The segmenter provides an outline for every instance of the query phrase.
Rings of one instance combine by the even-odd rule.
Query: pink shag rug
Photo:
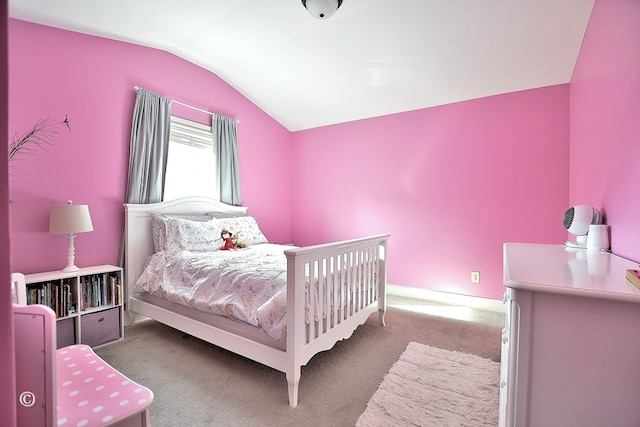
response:
[[[498,426],[500,363],[474,355],[440,349],[414,342],[411,342],[395,364],[391,368],[370,400],[364,413],[359,417],[356,427],[392,426],[416,426],[459,427]]]

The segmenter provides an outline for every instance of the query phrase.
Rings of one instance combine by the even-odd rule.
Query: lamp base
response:
[[[67,250],[68,265],[61,271],[66,272],[75,272],[79,271],[79,267],[75,266],[75,249],[74,244],[75,234],[71,233],[68,236],[68,252]]]
[[[76,272],[80,270],[80,268],[75,265],[70,265],[66,267],[61,271],[66,272]]]

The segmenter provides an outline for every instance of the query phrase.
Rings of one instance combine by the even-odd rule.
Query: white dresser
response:
[[[640,291],[625,279],[626,269],[637,269],[639,264],[606,252],[573,249],[560,245],[505,243],[504,248],[504,270],[506,318],[502,347],[500,404],[500,425],[509,427],[640,426]]]

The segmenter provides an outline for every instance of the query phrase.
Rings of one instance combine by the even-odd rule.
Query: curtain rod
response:
[[[215,115],[219,115],[219,114],[208,111],[177,101],[173,99],[171,99],[173,103],[175,103],[188,108],[213,116]],[[133,86],[137,93],[139,86]],[[236,119],[236,122],[239,123],[240,121]]]

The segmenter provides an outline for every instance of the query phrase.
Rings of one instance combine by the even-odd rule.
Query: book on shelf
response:
[[[113,303],[113,294],[114,286],[112,282],[112,276],[105,277],[105,274],[95,274],[93,275],[82,276],[80,279],[81,305],[81,310],[86,310],[93,307],[102,307]]]
[[[117,295],[117,277],[114,275],[109,275],[109,284],[108,301],[109,301],[114,305],[116,305],[118,300]]]
[[[122,300],[122,293],[120,279],[119,275],[115,274],[110,274],[109,278],[110,288],[110,297],[109,299],[113,305],[120,305]]]
[[[626,279],[639,289],[640,289],[640,278],[639,274],[640,270],[634,270],[628,269],[626,272]]]
[[[27,285],[27,304],[39,304],[48,306],[54,311],[57,317],[64,315],[61,311],[61,292],[60,288],[61,282],[57,280],[53,281],[41,282]]]

